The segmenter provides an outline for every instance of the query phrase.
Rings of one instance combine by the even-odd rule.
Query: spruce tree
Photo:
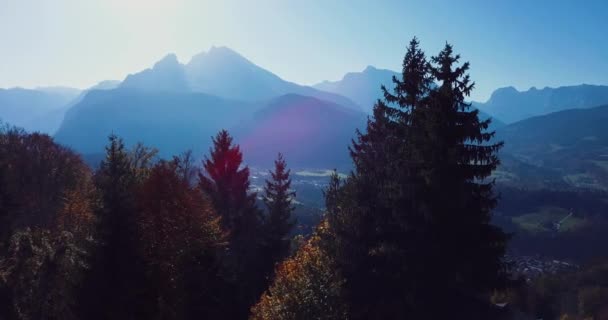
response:
[[[290,232],[295,224],[295,220],[292,216],[295,207],[291,204],[296,195],[294,191],[290,190],[291,184],[290,171],[286,166],[286,162],[281,153],[279,153],[275,164],[274,172],[269,172],[271,180],[266,180],[263,199],[267,209],[267,214],[265,222],[265,229],[270,262],[275,263],[286,257],[289,251],[290,240],[288,237]]]
[[[218,214],[222,217],[222,224],[224,228],[232,233],[232,237],[239,237],[254,230],[259,224],[260,215],[255,205],[256,194],[249,191],[249,167],[242,167],[243,156],[238,145],[232,145],[232,138],[226,130],[221,130],[213,140],[213,146],[210,152],[210,157],[206,158],[203,163],[204,173],[199,173],[199,185],[210,197]]]
[[[249,167],[242,167],[243,156],[238,145],[232,145],[232,138],[226,130],[221,130],[213,140],[213,145],[209,157],[205,159],[203,164],[204,172],[199,173],[199,186],[209,197],[217,214],[221,217],[222,228],[228,233],[228,251],[224,258],[224,265],[228,273],[232,275],[234,288],[237,292],[232,295],[236,300],[234,310],[236,317],[245,317],[248,313],[248,309],[256,300],[264,289],[266,283],[264,267],[266,261],[260,261],[261,251],[263,240],[261,231],[262,223],[262,215],[256,204],[256,193],[249,191]]]
[[[143,304],[138,302],[144,281],[144,274],[137,246],[137,234],[135,192],[138,180],[138,176],[132,165],[132,161],[121,138],[111,134],[106,151],[106,156],[95,175],[95,182],[100,195],[99,222],[97,235],[99,244],[90,277],[88,292],[94,294],[88,299],[88,304],[84,309],[93,311],[87,317],[93,319],[128,319],[141,317]]]
[[[469,62],[458,65],[460,56],[453,53],[452,45],[446,44],[443,50],[432,59],[431,74],[438,84],[437,88],[430,93],[421,123],[425,139],[421,139],[414,148],[421,154],[424,161],[420,166],[419,174],[424,182],[424,191],[420,195],[424,204],[422,209],[427,219],[427,228],[432,231],[430,240],[432,245],[427,257],[435,275],[431,278],[448,290],[442,291],[450,295],[470,298],[504,284],[504,270],[502,260],[507,236],[498,228],[490,224],[491,210],[496,206],[496,198],[493,192],[494,181],[488,178],[500,163],[497,153],[504,143],[491,142],[495,132],[487,132],[491,120],[480,121],[477,109],[471,109],[470,104],[465,102],[474,86],[468,75]]]
[[[429,63],[417,40],[413,38],[403,61],[402,79],[393,79],[394,90],[383,89],[385,100],[377,102],[365,133],[359,133],[350,150],[356,169],[345,182],[327,195],[328,220],[331,231],[325,242],[326,248],[336,256],[336,262],[346,280],[345,287],[349,302],[349,316],[355,319],[382,318],[435,318],[445,316],[444,310],[463,316],[480,311],[488,306],[481,298],[489,289],[500,286],[503,274],[502,259],[506,237],[502,231],[488,223],[495,200],[492,190],[493,182],[486,179],[498,164],[497,152],[501,144],[490,144],[493,132],[486,132],[490,121],[480,121],[476,110],[469,110],[465,100],[473,86],[466,74],[469,65],[456,66],[459,56],[454,56],[450,45]]]
[[[329,250],[333,250],[344,275],[348,280],[346,285],[351,307],[350,313],[353,318],[363,318],[398,317],[407,315],[407,304],[411,306],[413,298],[412,284],[416,281],[418,270],[423,266],[410,256],[421,249],[420,244],[424,236],[419,217],[415,214],[417,179],[414,163],[417,155],[411,147],[415,135],[419,135],[413,127],[414,115],[431,88],[428,61],[419,46],[418,40],[414,38],[410,43],[403,61],[401,79],[393,77],[394,88],[393,93],[382,87],[385,99],[375,103],[373,117],[368,121],[365,133],[357,132],[357,138],[350,149],[354,164],[356,169],[342,186],[335,176],[326,195],[329,222],[333,231],[328,242]]]

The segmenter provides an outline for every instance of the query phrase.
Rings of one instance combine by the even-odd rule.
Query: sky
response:
[[[312,84],[325,80],[339,80],[346,72],[360,71],[369,65],[399,71],[407,42],[415,35],[429,56],[436,54],[447,41],[461,54],[463,60],[471,63],[470,77],[477,83],[472,100],[483,101],[498,87],[513,86],[519,90],[581,84],[608,84],[608,1],[586,1],[452,0],[380,0],[376,1],[348,0],[216,0],[0,0],[0,88],[56,85],[87,88],[102,80],[122,80],[127,75],[149,67],[168,53],[175,53],[183,64],[195,54],[207,50],[212,46],[228,46],[255,63],[287,80],[303,84]]]

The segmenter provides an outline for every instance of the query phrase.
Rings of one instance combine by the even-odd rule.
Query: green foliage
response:
[[[47,230],[27,228],[16,232],[11,237],[7,254],[0,261],[0,286],[6,300],[2,302],[6,308],[3,317],[18,319],[80,319],[77,313],[79,288],[82,282],[84,273],[88,268],[88,254],[70,232],[51,233]]]
[[[143,262],[138,252],[138,246],[135,192],[147,176],[152,156],[154,152],[140,145],[136,146],[133,152],[127,151],[122,140],[115,135],[111,135],[106,150],[106,156],[95,175],[95,183],[99,194],[100,202],[97,214],[99,218],[99,225],[97,231],[97,241],[98,245],[95,251],[95,262],[92,270],[89,274],[87,303],[85,308],[89,313],[85,317],[95,319],[111,318],[120,319],[138,317],[145,313],[145,302],[140,301],[146,298],[142,292],[145,283]]]
[[[292,215],[295,209],[292,203],[296,195],[291,189],[291,185],[290,170],[286,169],[286,164],[282,154],[279,154],[275,164],[274,172],[270,172],[271,180],[266,180],[266,184],[264,190],[263,200],[267,208],[267,213],[265,221],[266,246],[270,256],[269,260],[272,264],[286,257],[288,253],[290,244],[289,234],[296,222]]]
[[[502,259],[507,238],[501,230],[489,224],[491,209],[497,204],[492,190],[493,182],[486,180],[499,163],[496,152],[503,145],[490,143],[494,132],[486,132],[490,122],[478,120],[478,110],[470,110],[465,100],[474,86],[466,73],[470,64],[457,65],[459,58],[448,44],[430,63],[420,48],[417,39],[413,39],[404,58],[402,79],[393,79],[396,88],[391,92],[384,88],[385,101],[378,101],[365,133],[360,132],[351,149],[356,171],[341,184],[335,176],[327,193],[327,218],[331,232],[325,241],[329,252],[335,254],[337,264],[345,277],[349,300],[349,316],[356,319],[365,318],[440,317],[443,311],[433,307],[441,305],[462,316],[485,308],[482,296],[503,283],[504,270]]]

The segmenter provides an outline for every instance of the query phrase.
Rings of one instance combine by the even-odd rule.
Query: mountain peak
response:
[[[250,64],[254,64],[232,49],[225,46],[213,46],[206,52],[202,52],[193,56],[188,64],[189,66],[195,66],[211,62],[212,63],[233,63]]]
[[[377,71],[378,69],[373,66],[369,65],[363,70],[363,73],[367,73]]]
[[[153,68],[155,69],[162,68],[169,68],[177,66],[181,65],[180,64],[178,60],[176,55],[173,53],[169,53],[160,60],[154,64]]]

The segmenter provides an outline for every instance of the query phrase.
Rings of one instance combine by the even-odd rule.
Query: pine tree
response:
[[[459,56],[453,56],[450,45],[429,63],[417,40],[413,38],[403,61],[402,79],[393,79],[395,87],[392,93],[382,87],[385,99],[376,103],[373,118],[369,120],[366,133],[360,133],[350,149],[356,171],[341,185],[334,181],[327,195],[327,217],[331,231],[324,243],[328,251],[335,255],[337,264],[346,280],[345,287],[349,302],[349,317],[356,319],[379,318],[434,318],[444,316],[445,309],[460,315],[485,309],[486,304],[479,300],[486,290],[501,285],[503,255],[506,238],[503,232],[489,224],[490,212],[495,203],[491,182],[486,179],[498,164],[497,151],[502,144],[490,144],[493,133],[486,131],[490,121],[479,121],[476,110],[469,111],[465,100],[473,86],[466,74],[468,63],[455,67]]]
[[[245,317],[248,313],[248,309],[256,300],[264,289],[267,281],[264,276],[266,262],[260,259],[263,242],[263,236],[261,232],[261,213],[256,204],[256,193],[249,191],[249,167],[242,167],[243,156],[238,145],[232,145],[232,138],[226,130],[221,130],[213,140],[213,147],[210,151],[210,157],[205,159],[203,166],[205,173],[199,173],[199,186],[203,192],[209,196],[216,212],[221,218],[223,230],[228,233],[229,249],[224,258],[224,267],[232,274],[234,288],[237,292],[232,295],[237,300],[232,311],[236,313],[235,317],[240,318]]]
[[[89,276],[91,288],[87,290],[95,295],[88,298],[89,305],[85,309],[94,310],[90,315],[86,315],[90,318],[111,318],[116,319],[137,318],[140,311],[137,306],[144,307],[137,300],[144,281],[143,274],[143,268],[137,247],[137,234],[135,193],[138,181],[138,173],[134,168],[132,160],[121,139],[111,134],[106,151],[106,157],[101,163],[95,177],[96,186],[100,194],[99,225],[98,236],[100,244],[96,256],[94,267]]]
[[[365,133],[359,132],[350,150],[356,171],[341,185],[337,177],[333,178],[326,196],[327,215],[332,231],[327,242],[329,251],[333,251],[347,281],[346,286],[351,307],[350,316],[356,318],[402,317],[407,315],[407,305],[412,304],[412,285],[416,280],[417,269],[421,267],[411,256],[421,249],[419,245],[424,237],[424,229],[413,225],[421,225],[415,210],[418,189],[415,164],[417,155],[411,147],[419,133],[415,130],[415,115],[431,89],[428,61],[419,47],[419,41],[414,38],[410,43],[404,59],[401,79],[393,77],[394,89],[392,93],[382,86],[385,99],[376,103],[373,115],[368,121]]]
[[[230,231],[233,238],[250,232],[259,225],[259,212],[255,206],[256,193],[249,193],[249,167],[242,167],[243,156],[238,145],[232,145],[232,138],[226,130],[221,130],[213,140],[213,147],[210,151],[210,157],[205,159],[203,166],[206,174],[199,173],[199,185],[210,197],[218,214],[222,217],[222,224],[225,229]]]
[[[424,190],[421,194],[424,204],[421,208],[426,216],[428,229],[432,231],[432,248],[426,257],[434,274],[432,279],[445,288],[445,294],[471,298],[504,284],[504,270],[502,261],[507,236],[498,228],[490,224],[491,210],[496,206],[496,198],[493,193],[494,181],[487,179],[500,163],[497,153],[503,144],[491,142],[495,132],[487,132],[491,120],[479,120],[477,109],[470,110],[470,104],[465,102],[474,86],[468,75],[469,62],[458,65],[460,55],[454,55],[452,45],[446,44],[443,50],[432,59],[431,74],[438,83],[438,88],[430,93],[421,122],[425,139],[421,139],[414,147],[425,161],[420,166],[419,174],[424,182]]]
[[[275,167],[274,172],[269,172],[272,180],[266,180],[263,199],[268,211],[265,223],[265,230],[270,258],[270,262],[274,263],[286,257],[289,251],[290,240],[288,236],[295,223],[295,219],[291,216],[295,208],[291,203],[295,197],[295,192],[290,189],[291,185],[290,172],[286,167],[286,163],[281,153],[275,161]]]

